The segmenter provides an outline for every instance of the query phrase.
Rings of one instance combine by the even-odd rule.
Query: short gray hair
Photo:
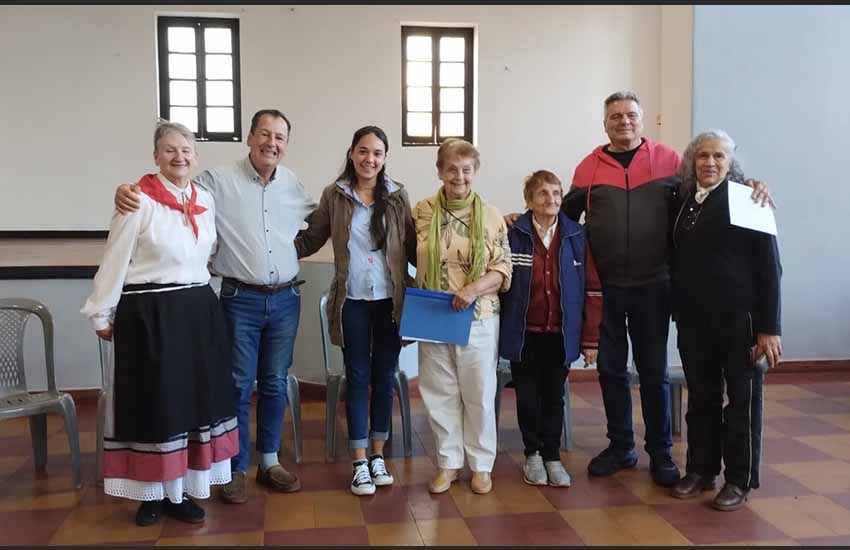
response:
[[[730,159],[730,166],[727,178],[731,180],[743,183],[745,179],[741,166],[734,154],[737,146],[728,133],[720,129],[712,129],[701,133],[694,137],[685,149],[679,171],[684,189],[694,189],[697,183],[695,168],[695,161],[696,155],[703,143],[708,140],[719,140],[725,143],[726,149]]]
[[[184,137],[194,148],[196,142],[194,133],[185,126],[179,123],[168,121],[169,120],[160,119],[157,123],[153,139],[154,143],[154,153],[156,153],[158,146],[158,142],[167,135],[172,133],[176,133]]]
[[[604,100],[603,112],[605,117],[607,114],[607,110],[611,103],[618,101],[632,101],[636,103],[641,114],[643,114],[641,106],[637,95],[634,91],[628,90],[621,90],[613,93]]]

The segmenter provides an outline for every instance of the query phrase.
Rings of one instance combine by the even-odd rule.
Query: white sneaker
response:
[[[560,460],[554,461],[545,461],[544,463],[546,471],[548,475],[548,485],[555,487],[569,487],[571,484],[571,479],[569,473],[568,473]]]
[[[547,476],[547,471],[544,467],[543,461],[539,452],[535,452],[534,454],[527,456],[523,470],[525,483],[532,485],[546,485],[548,481]]]
[[[376,487],[371,477],[367,461],[363,461],[354,464],[353,477],[350,488],[352,493],[359,496],[367,495],[371,495],[375,493]]]
[[[376,455],[369,459],[369,468],[374,485],[379,486],[384,486],[393,484],[394,480],[393,476],[388,471],[383,457],[379,455]]]

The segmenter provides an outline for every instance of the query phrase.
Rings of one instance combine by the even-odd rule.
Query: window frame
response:
[[[229,18],[175,16],[159,15],[157,19],[157,39],[159,102],[159,117],[170,120],[170,99],[168,54],[168,28],[173,27],[181,27],[190,26],[195,28],[196,86],[198,117],[198,131],[194,133],[197,141],[222,142],[242,142],[242,136],[240,42],[239,35],[239,18]],[[207,115],[206,111],[209,107],[206,101],[206,51],[204,47],[204,30],[208,28],[224,28],[231,31],[232,41],[231,59],[232,66],[233,99],[234,121],[234,132],[207,132]]]
[[[475,28],[471,26],[439,26],[401,25],[401,60],[402,68],[401,86],[402,106],[401,110],[402,124],[402,146],[437,146],[450,137],[461,137],[467,141],[473,142],[474,119],[474,46]],[[407,37],[412,36],[421,36],[426,35],[431,37],[432,55],[431,94],[432,136],[412,136],[408,134],[407,125]],[[440,95],[439,72],[440,63],[439,54],[439,40],[444,37],[464,38],[465,44],[464,71],[464,135],[440,137]]]

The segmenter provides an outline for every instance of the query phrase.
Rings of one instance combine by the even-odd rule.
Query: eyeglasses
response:
[[[684,211],[681,225],[684,230],[692,230],[695,226],[702,209],[702,204],[694,201],[685,207],[685,213]]]

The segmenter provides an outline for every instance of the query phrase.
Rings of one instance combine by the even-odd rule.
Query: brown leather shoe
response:
[[[221,493],[221,497],[224,502],[234,504],[241,504],[247,502],[247,474],[243,471],[233,471],[231,482],[223,486]]]
[[[712,502],[712,506],[716,509],[722,511],[734,511],[744,505],[748,498],[749,493],[749,489],[743,489],[734,484],[727,482]]]
[[[675,484],[671,490],[671,497],[682,499],[689,499],[697,496],[704,491],[712,490],[715,486],[715,480],[714,476],[705,476],[694,473],[687,473],[680,481]]]
[[[284,469],[279,463],[264,471],[258,465],[256,481],[260,484],[265,485],[276,492],[287,493],[295,492],[301,490],[301,483],[298,477]]]

